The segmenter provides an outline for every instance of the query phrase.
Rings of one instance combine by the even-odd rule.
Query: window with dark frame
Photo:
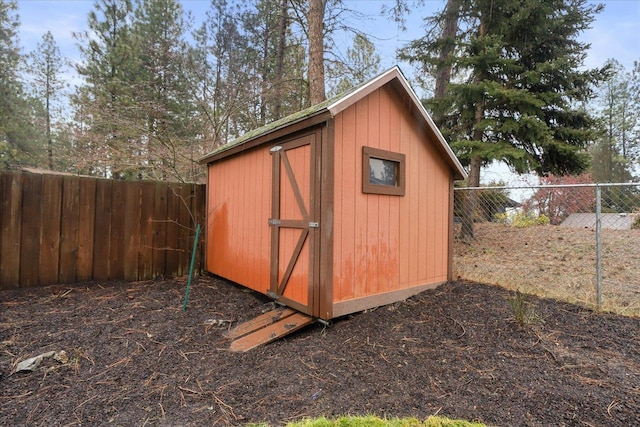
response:
[[[363,161],[362,192],[370,194],[396,195],[403,196],[405,193],[405,170],[406,166],[404,154],[363,146]]]

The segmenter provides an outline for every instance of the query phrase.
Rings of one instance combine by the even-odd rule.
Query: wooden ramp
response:
[[[249,321],[243,323],[234,328],[227,335],[227,337],[233,339],[229,349],[235,352],[244,352],[266,343],[271,342],[287,335],[309,324],[313,323],[315,319],[307,315],[285,307],[280,307],[263,314]]]

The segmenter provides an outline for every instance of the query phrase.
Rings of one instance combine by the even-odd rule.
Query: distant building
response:
[[[636,219],[640,214],[622,213],[605,213],[601,215],[601,226],[603,229],[622,230],[630,230]],[[574,228],[596,228],[596,213],[572,213],[560,225],[561,227]]]

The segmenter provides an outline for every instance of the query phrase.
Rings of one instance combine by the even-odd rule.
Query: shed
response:
[[[399,69],[395,67],[345,94],[250,132],[201,159],[208,169],[207,184],[206,271],[217,275],[269,296],[288,306],[308,315],[325,320],[401,300],[446,282],[452,278],[453,202],[453,180],[465,178],[465,171]]]

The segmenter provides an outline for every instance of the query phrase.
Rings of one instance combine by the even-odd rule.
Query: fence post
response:
[[[602,304],[602,257],[601,214],[601,186],[597,183],[595,188],[596,192],[596,282],[597,304],[597,308],[600,309]]]

